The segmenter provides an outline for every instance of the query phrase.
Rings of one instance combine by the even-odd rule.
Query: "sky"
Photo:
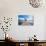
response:
[[[33,18],[33,16],[25,15],[19,15],[18,18],[19,20],[23,20],[27,19],[28,20],[32,20]]]

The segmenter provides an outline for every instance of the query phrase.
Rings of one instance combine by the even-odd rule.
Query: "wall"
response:
[[[45,23],[44,19],[44,15],[46,15],[46,8],[41,7],[39,8],[35,8],[31,7],[28,0],[0,0],[0,16],[4,17],[3,16],[9,17],[13,17],[13,20],[12,25],[10,31],[8,31],[11,37],[13,37],[15,40],[15,38],[21,40],[27,40],[27,39],[35,34],[36,34],[38,39],[41,40],[45,39],[44,36],[44,21]],[[20,14],[24,14],[33,15],[34,17],[34,26],[18,26],[18,20],[17,15],[19,15]],[[0,39],[2,39],[2,35],[1,38]]]
[[[13,35],[13,37],[20,40],[24,40],[25,39],[26,40],[30,38],[28,37],[32,37],[35,33],[36,34],[38,39],[41,40],[45,39],[44,38],[44,16],[36,16],[38,15],[34,16],[34,26],[18,26],[17,22],[18,24],[17,19],[17,15],[16,18],[14,17],[12,25],[11,29],[12,28],[10,32],[11,33],[7,32],[9,33],[12,38]],[[12,36],[11,36],[11,35],[12,35]]]
[[[45,25],[44,31],[45,29],[44,34],[44,39],[46,39],[46,15],[45,17],[45,22],[44,27]]]

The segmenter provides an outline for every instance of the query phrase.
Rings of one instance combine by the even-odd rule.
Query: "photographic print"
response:
[[[18,15],[18,25],[33,25],[34,23],[34,16],[29,15],[31,16],[27,15]]]

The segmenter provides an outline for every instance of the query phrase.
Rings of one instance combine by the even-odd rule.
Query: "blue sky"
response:
[[[18,19],[23,20],[27,19],[28,20],[32,20],[32,17],[34,16],[24,15],[20,15],[19,14]]]

